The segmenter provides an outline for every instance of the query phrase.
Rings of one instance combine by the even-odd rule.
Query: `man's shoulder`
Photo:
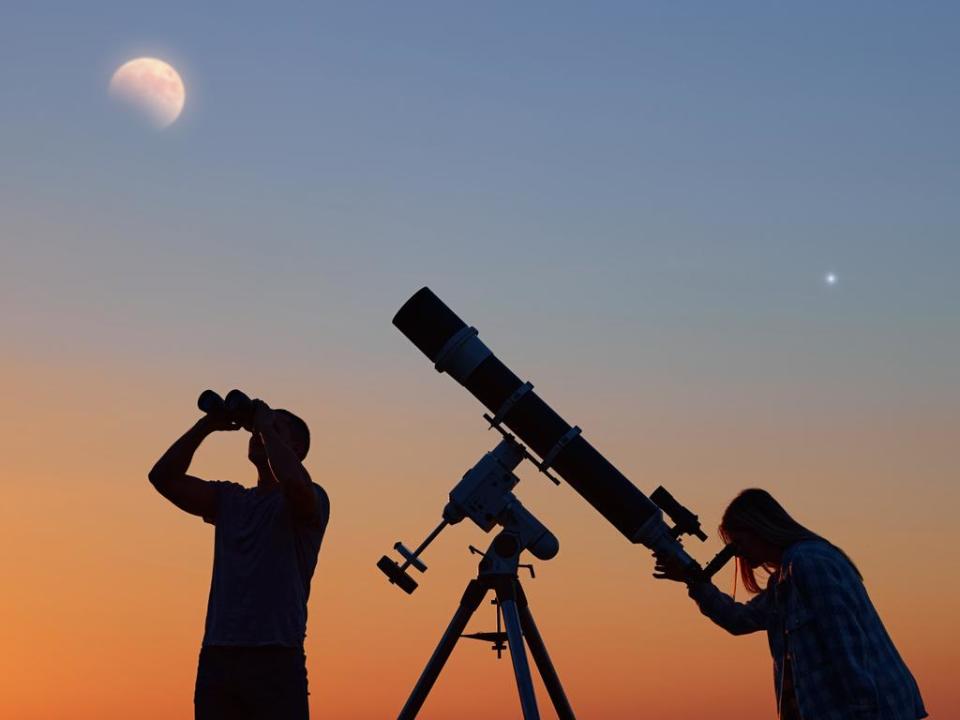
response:
[[[329,497],[327,493],[323,487],[317,483],[311,480],[310,483],[316,495],[329,506]]]
[[[319,504],[318,508],[321,524],[324,529],[329,521],[330,509],[330,502],[329,497],[324,488],[311,480],[310,483]]]
[[[242,497],[249,489],[238,483],[232,481],[218,480],[208,480],[207,483],[212,486],[215,492],[215,501],[216,515],[211,516],[204,516],[203,520],[212,525],[216,525],[216,516],[220,514],[226,499]]]
[[[214,485],[217,492],[220,497],[231,496],[242,496],[248,494],[256,488],[249,488],[239,483],[233,481],[219,480],[209,481]]]

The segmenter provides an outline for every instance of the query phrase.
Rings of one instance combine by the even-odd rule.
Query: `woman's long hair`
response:
[[[726,543],[731,543],[731,532],[746,532],[782,550],[797,542],[805,540],[816,540],[827,541],[792,518],[782,506],[766,490],[751,488],[743,491],[730,503],[723,515],[719,533]],[[755,574],[758,566],[741,557],[737,557],[744,588],[753,593],[759,593],[761,588]],[[771,574],[779,570],[779,563],[762,563],[762,569]],[[857,567],[842,550],[833,545],[850,563],[859,576]]]

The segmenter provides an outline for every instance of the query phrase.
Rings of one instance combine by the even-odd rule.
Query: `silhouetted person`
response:
[[[690,579],[674,561],[658,559],[655,577],[685,582],[702,613],[731,634],[739,635],[766,630],[773,659],[778,712],[782,720],[916,720],[927,716],[915,681],[892,642],[866,592],[859,570],[844,552],[794,520],[767,491],[749,488],[736,497],[725,511],[720,528],[721,538],[737,547],[743,585],[757,596],[741,604],[709,583]],[[756,575],[758,568],[770,574],[762,591]]]
[[[329,501],[323,489],[313,482],[301,462],[309,449],[309,428],[300,418],[285,410],[273,410],[256,399],[248,457],[257,470],[257,487],[249,488],[233,482],[205,481],[187,474],[194,453],[205,438],[213,432],[240,429],[226,416],[206,415],[172,445],[151,470],[148,478],[160,493],[179,508],[215,525],[215,552],[205,628],[198,666],[194,699],[196,720],[301,720],[309,717],[304,642],[310,584],[329,515]]]

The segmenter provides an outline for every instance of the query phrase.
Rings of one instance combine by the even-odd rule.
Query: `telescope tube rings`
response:
[[[440,351],[435,362],[435,369],[441,373],[446,372],[462,384],[478,366],[493,353],[479,338],[477,329],[473,327],[464,327],[452,336],[446,343]]]
[[[542,458],[550,460],[549,467],[560,476],[625,536],[632,542],[643,542],[646,537],[655,536],[648,524],[662,524],[662,515],[658,506],[650,500],[532,389],[524,389],[525,384],[478,338],[476,329],[469,326],[425,286],[407,300],[394,317],[393,324],[434,363],[436,370],[449,374],[513,432],[530,449]]]

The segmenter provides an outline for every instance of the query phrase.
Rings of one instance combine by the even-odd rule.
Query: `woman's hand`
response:
[[[657,579],[665,579],[680,582],[688,583],[694,580],[690,567],[683,564],[673,555],[661,555],[654,552],[654,557],[656,561],[653,577]]]

